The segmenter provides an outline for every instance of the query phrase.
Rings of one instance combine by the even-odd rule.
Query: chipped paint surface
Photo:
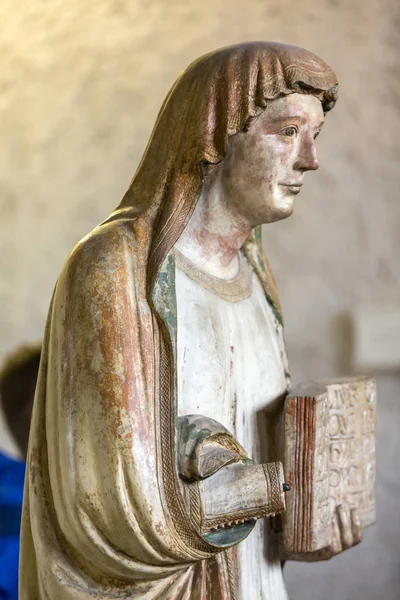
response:
[[[224,158],[227,138],[241,131],[249,118],[260,114],[268,103],[282,94],[298,94],[300,81],[318,97],[326,111],[333,107],[337,94],[336,76],[326,63],[301,48],[256,41],[209,54],[186,71],[163,106],[141,164],[117,210],[74,248],[58,279],[49,315],[32,424],[29,465],[23,512],[20,593],[21,600],[52,598],[63,600],[123,598],[178,600],[200,599],[235,600],[234,573],[229,554],[203,538],[194,520],[196,497],[189,508],[185,501],[190,488],[179,480],[176,461],[177,413],[174,349],[176,317],[169,278],[163,280],[163,262],[182,233],[196,205],[202,185],[201,160],[218,163]],[[273,307],[280,313],[276,288],[265,258],[261,255],[249,230],[245,251]],[[196,78],[201,78],[205,93],[190,99]],[[164,306],[160,315],[154,306],[158,301]],[[219,93],[227,94],[225,103],[219,102]],[[154,298],[152,294],[156,282],[160,285]],[[217,120],[208,118],[215,109]],[[192,135],[185,135],[190,122]],[[219,76],[222,68],[224,72],[223,84]],[[253,69],[257,76],[248,78]]]

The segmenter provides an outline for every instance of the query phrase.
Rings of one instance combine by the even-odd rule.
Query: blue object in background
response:
[[[25,462],[10,457],[0,453],[0,600],[18,600],[18,577],[19,543],[20,527],[25,471]]]

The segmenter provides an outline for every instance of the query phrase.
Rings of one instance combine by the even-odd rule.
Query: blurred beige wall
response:
[[[294,380],[337,374],[347,369],[349,335],[345,316],[360,303],[375,302],[385,305],[400,298],[400,210],[399,197],[400,119],[400,4],[398,0],[224,0],[108,0],[84,1],[4,0],[0,5],[0,90],[0,357],[20,343],[41,338],[52,288],[63,263],[72,246],[115,207],[129,183],[143,151],[161,103],[175,78],[194,58],[216,47],[247,40],[273,40],[301,45],[323,57],[337,72],[341,87],[340,98],[318,142],[321,167],[317,173],[308,174],[302,194],[296,198],[296,212],[289,220],[264,228],[265,247],[275,271],[286,319],[286,333]],[[330,562],[316,565],[288,564],[285,571],[292,600],[397,599],[400,595],[400,529],[397,505],[400,489],[398,480],[400,376],[395,374],[379,376],[379,449],[378,524],[367,531],[365,543]]]

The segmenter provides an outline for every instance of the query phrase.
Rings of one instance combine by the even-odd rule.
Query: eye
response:
[[[281,133],[284,135],[288,137],[296,137],[298,131],[297,127],[293,126],[288,126],[290,127],[286,127]]]
[[[314,136],[314,140],[319,136],[320,132],[321,131],[317,131]]]

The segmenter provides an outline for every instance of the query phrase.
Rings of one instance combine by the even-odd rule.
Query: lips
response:
[[[286,189],[292,193],[296,194],[299,193],[302,186],[302,183],[290,183],[286,184],[279,184],[281,185],[286,188]]]

